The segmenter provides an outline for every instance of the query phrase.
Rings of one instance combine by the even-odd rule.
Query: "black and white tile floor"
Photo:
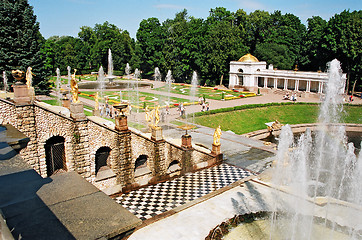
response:
[[[171,181],[161,183],[136,190],[126,194],[124,194],[116,198],[117,202],[134,214],[142,220],[145,220],[201,197],[211,192],[226,186],[234,182],[249,176],[253,174],[248,171],[225,164],[220,165],[194,173],[190,173]]]

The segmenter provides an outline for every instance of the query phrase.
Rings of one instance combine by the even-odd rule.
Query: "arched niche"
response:
[[[65,172],[67,171],[66,166],[65,145],[65,138],[61,136],[55,136],[50,138],[49,138],[44,145],[46,157],[47,173],[48,177],[60,172]]]

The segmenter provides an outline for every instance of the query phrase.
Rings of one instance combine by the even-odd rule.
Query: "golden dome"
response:
[[[259,62],[259,60],[254,56],[249,53],[241,57],[238,61],[239,62]]]

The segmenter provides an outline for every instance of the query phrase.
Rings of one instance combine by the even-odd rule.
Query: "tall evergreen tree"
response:
[[[33,7],[29,5],[27,0],[2,0],[0,3],[0,71],[6,71],[7,73],[10,85],[14,80],[10,74],[11,70],[18,69],[26,71],[27,67],[31,66],[35,75],[33,78],[33,85],[37,93],[48,94],[50,89],[48,81],[49,71],[44,63],[45,57],[40,50],[44,40],[39,31],[39,24],[33,11]]]

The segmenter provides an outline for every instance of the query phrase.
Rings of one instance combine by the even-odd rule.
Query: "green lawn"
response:
[[[209,99],[220,100],[224,97],[225,101],[236,97],[238,98],[242,96],[244,97],[248,97],[255,96],[255,94],[248,92],[236,92],[229,90],[220,90],[215,88],[209,87],[197,87],[195,90],[195,96],[205,96],[206,100]],[[172,84],[170,89],[169,91],[168,86],[167,84],[164,86],[159,88],[153,89],[159,91],[175,93],[190,96],[191,86],[188,84]]]
[[[319,105],[297,105],[272,106],[249,109],[228,112],[206,115],[195,117],[195,123],[213,128],[215,128],[220,125],[222,130],[225,131],[230,130],[237,134],[242,134],[262,129],[266,129],[265,123],[277,120],[284,124],[316,123],[319,112]],[[343,121],[346,123],[357,123],[362,124],[362,106],[344,106],[344,114]]]
[[[139,92],[138,95],[139,103],[138,107],[143,108],[145,103],[147,107],[154,107],[158,105],[162,106],[166,106],[166,101],[170,100],[170,105],[177,104],[181,102],[186,103],[189,101],[187,99],[172,97],[169,98],[165,96],[143,92]],[[126,101],[130,100],[134,103],[137,97],[135,91],[121,91],[122,95],[120,99],[120,92],[118,91],[108,91],[103,93],[103,97],[107,96],[110,101],[108,101],[112,104],[117,103],[119,102],[121,98]],[[84,91],[78,96],[83,97],[89,99],[94,100],[94,96],[96,92],[92,91]]]

